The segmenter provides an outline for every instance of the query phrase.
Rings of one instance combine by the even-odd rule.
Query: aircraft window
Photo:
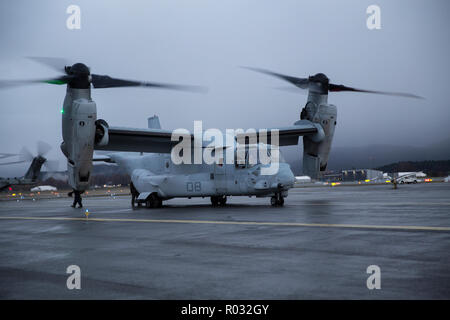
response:
[[[245,152],[244,157],[243,159],[241,155],[239,154],[242,152],[238,152],[236,149],[235,156],[235,166],[238,168],[245,168],[246,164],[246,160],[247,152]]]
[[[250,146],[246,151],[246,165],[249,169],[250,168],[254,166],[258,163],[259,163],[258,148],[257,148],[254,146]]]

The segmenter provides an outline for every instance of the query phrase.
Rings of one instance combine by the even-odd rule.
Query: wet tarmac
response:
[[[131,210],[129,196],[85,198],[83,209],[72,209],[70,198],[46,200],[0,201],[0,298],[5,299],[450,299],[450,183],[401,185],[396,191],[390,185],[299,188],[291,190],[284,207],[270,207],[268,198],[232,197],[225,207],[212,208],[209,199],[175,199],[164,202],[164,208]],[[69,265],[78,265],[81,270],[81,290],[69,290],[65,284],[69,275],[65,272]],[[369,290],[366,283],[369,276],[366,269],[373,264],[380,268],[381,289]],[[89,210],[89,218],[85,218],[85,209]]]

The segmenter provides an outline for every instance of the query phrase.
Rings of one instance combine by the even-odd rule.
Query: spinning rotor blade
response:
[[[37,62],[49,67],[59,72],[61,72],[65,73],[65,66],[71,65],[69,61],[63,58],[49,57],[29,57],[27,58]]]
[[[424,99],[423,97],[416,95],[408,93],[393,92],[377,91],[360,89],[349,87],[343,85],[329,84],[328,88],[330,92],[338,92],[347,91],[358,92],[367,93],[378,94],[396,96],[407,97],[411,98]]]
[[[284,86],[282,87],[275,87],[275,89],[286,92],[297,94],[303,94],[303,95],[307,93],[305,90],[298,90],[298,88],[295,88],[291,86]]]
[[[37,156],[39,157],[43,157],[53,148],[47,143],[42,141],[38,141],[37,144]],[[27,147],[23,147],[20,152],[20,158],[22,162],[31,161],[36,157],[31,153]]]
[[[20,161],[16,161],[3,163],[0,163],[0,165],[6,165],[17,164],[25,162],[26,162],[28,161],[21,160]]]
[[[20,155],[21,161],[25,162],[26,161],[32,161],[34,157],[32,153],[30,152],[28,148],[24,147],[23,147],[20,152]]]
[[[0,80],[0,89],[10,87],[41,83],[56,84],[60,85],[68,83],[75,78],[66,73],[65,66],[69,65],[68,61],[62,58],[42,57],[29,57],[27,58],[45,65],[57,71],[65,74],[55,78],[41,79],[12,80]]]
[[[396,96],[412,98],[423,99],[423,97],[416,95],[408,93],[379,91],[359,89],[342,85],[338,85],[330,83],[328,77],[321,73],[311,76],[307,78],[299,78],[291,76],[281,74],[273,72],[268,70],[256,68],[248,67],[242,67],[254,71],[273,76],[279,78],[292,84],[299,88],[304,89],[311,89],[315,86],[317,89],[318,85],[321,89],[320,92],[324,94],[328,92],[341,92],[345,91],[378,94]]]
[[[269,75],[279,78],[288,82],[302,89],[307,89],[309,84],[309,80],[306,78],[299,78],[285,75],[273,72],[268,70],[257,68],[243,66],[242,68]]]
[[[65,73],[59,77],[48,79],[24,80],[4,80],[0,81],[0,89],[13,86],[17,86],[38,83],[61,84],[67,84],[75,88],[82,89],[88,89],[92,83],[93,88],[106,88],[129,87],[140,87],[155,88],[177,90],[196,92],[205,92],[206,88],[198,86],[193,86],[152,82],[147,82],[130,80],[115,78],[105,75],[91,74],[89,69],[84,63],[77,63],[70,65],[67,60],[62,58],[42,57],[28,57],[32,60],[50,67],[54,70]]]
[[[42,141],[38,141],[37,146],[38,155],[43,157],[53,148],[47,143]]]
[[[4,153],[0,153],[0,159],[4,159],[5,158],[17,156],[19,154],[12,154]]]
[[[128,87],[145,87],[167,89],[201,92],[206,90],[204,87],[196,86],[179,85],[175,84],[170,84],[151,82],[146,82],[113,78],[106,75],[102,75],[92,74],[91,82],[94,88],[105,88]]]
[[[48,79],[44,79],[22,80],[0,80],[0,89],[11,87],[27,85],[31,84],[35,84],[44,83],[61,85],[62,84],[66,84],[73,78],[69,76],[60,76],[62,77]]]
[[[46,160],[43,165],[50,171],[57,171],[59,168],[59,161],[57,160]]]

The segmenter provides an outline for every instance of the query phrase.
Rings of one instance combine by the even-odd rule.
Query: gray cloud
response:
[[[285,85],[278,80],[237,68],[241,65],[261,67],[302,77],[322,71],[334,82],[362,88],[410,92],[425,96],[426,100],[403,99],[394,97],[346,93],[330,94],[329,102],[338,105],[338,123],[334,146],[382,144],[426,145],[450,137],[449,111],[446,93],[450,51],[448,36],[449,24],[447,16],[450,5],[449,1],[376,1],[381,8],[382,29],[373,31],[366,29],[366,9],[373,1],[241,1],[55,1],[6,1],[0,2],[0,38],[2,45],[0,56],[0,79],[38,78],[55,75],[54,71],[23,58],[27,56],[54,56],[65,57],[74,62],[84,61],[96,73],[132,79],[206,85],[211,89],[207,95],[131,88],[95,90],[92,95],[98,106],[98,116],[113,125],[145,127],[147,116],[158,114],[165,128],[192,128],[194,120],[204,120],[204,128],[272,127],[292,124],[298,117],[307,96],[274,89]],[[59,146],[61,141],[60,112],[65,92],[65,87],[37,85],[0,91],[1,110],[0,127],[0,152],[18,152],[23,145],[33,149],[37,140],[47,141],[54,147],[49,157],[63,159]],[[67,30],[65,8],[73,3],[81,6],[81,30]],[[20,165],[0,169],[1,176],[17,174]]]

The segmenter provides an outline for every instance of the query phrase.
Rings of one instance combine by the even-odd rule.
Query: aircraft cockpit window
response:
[[[260,155],[261,150],[261,146],[258,148],[251,146],[245,148],[245,152],[243,156],[241,152],[235,152],[235,166],[238,168],[250,168],[256,165],[256,164],[260,164],[267,161],[272,162],[276,160],[272,158],[272,151],[270,147],[263,147],[267,155],[266,159],[262,159]],[[279,154],[279,162],[286,162],[280,151]]]
[[[242,151],[240,152],[237,150],[236,149],[235,156],[235,166],[238,168],[244,168],[246,167],[246,163],[247,151],[242,155]]]

